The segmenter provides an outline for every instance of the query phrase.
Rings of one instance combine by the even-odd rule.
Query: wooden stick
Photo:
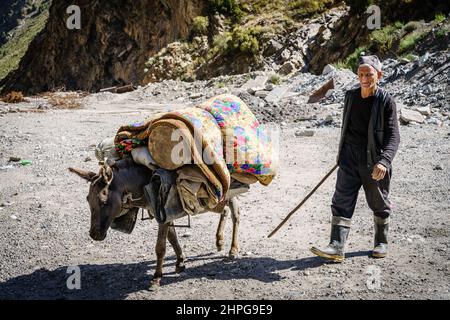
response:
[[[288,220],[309,198],[320,186],[333,172],[338,166],[337,163],[322,179],[306,197],[288,214],[284,219],[268,236],[268,238],[272,237]]]

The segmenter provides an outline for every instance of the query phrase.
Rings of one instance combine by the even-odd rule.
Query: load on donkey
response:
[[[166,249],[166,239],[172,245],[177,256],[176,271],[183,271],[185,258],[179,245],[173,221],[184,216],[208,212],[217,212],[221,214],[216,236],[216,244],[219,251],[223,249],[223,233],[225,220],[230,210],[233,221],[233,236],[231,249],[228,255],[232,258],[236,256],[239,248],[238,241],[239,211],[236,195],[249,191],[249,185],[258,182],[268,187],[276,174],[277,160],[276,150],[272,144],[270,132],[261,124],[243,101],[234,95],[224,94],[212,98],[194,107],[155,115],[146,121],[120,127],[115,137],[100,144],[96,152],[100,167],[99,173],[70,168],[68,169],[91,183],[87,199],[91,210],[91,222],[90,235],[95,240],[104,240],[109,227],[131,234],[136,222],[139,208],[144,208],[159,224],[156,248],[157,264],[151,286],[159,286],[162,275],[162,267]]]

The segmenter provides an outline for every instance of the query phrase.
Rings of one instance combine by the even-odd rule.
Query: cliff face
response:
[[[50,8],[49,19],[44,29],[32,42],[17,71],[10,74],[0,83],[4,91],[19,90],[28,94],[60,87],[67,89],[76,89],[95,91],[104,87],[129,83],[140,83],[144,76],[144,64],[148,58],[170,42],[188,37],[191,20],[204,12],[207,0],[123,0],[119,2],[104,0],[63,0],[53,2]],[[70,15],[66,13],[67,7],[74,4],[81,8],[81,30],[69,30],[66,26],[66,21]]]

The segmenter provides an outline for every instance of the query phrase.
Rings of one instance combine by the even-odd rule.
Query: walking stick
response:
[[[275,234],[288,220],[309,198],[320,186],[333,172],[338,166],[337,163],[322,179],[306,197],[288,214],[284,219],[268,236],[268,238],[269,238]]]

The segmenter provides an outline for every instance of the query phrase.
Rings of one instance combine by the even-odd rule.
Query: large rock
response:
[[[420,112],[404,108],[403,108],[400,113],[400,119],[402,123],[407,124],[411,122],[422,123],[425,121],[425,118]]]
[[[322,72],[322,75],[325,75],[331,72],[336,71],[336,68],[330,64],[327,64],[324,68]]]
[[[426,116],[430,116],[431,114],[431,108],[428,106],[424,106],[426,107],[420,107],[416,108],[416,111],[420,112],[422,115]]]
[[[328,81],[313,93],[309,98],[308,103],[314,103],[318,102],[324,98],[329,90],[331,90],[335,88],[334,83],[334,79],[332,78]]]
[[[283,85],[275,88],[266,96],[265,100],[270,103],[275,103],[282,99],[288,90],[288,86]]]
[[[283,64],[278,71],[279,73],[283,75],[287,75],[295,71],[295,67],[293,63],[289,62],[287,62]]]
[[[254,94],[255,92],[265,90],[266,84],[268,80],[268,76],[266,75],[259,75],[252,79],[248,80],[240,89],[245,90],[251,94]]]
[[[291,56],[291,53],[287,48],[285,49],[281,52],[280,58],[281,56],[281,61],[284,62],[288,60]]]
[[[267,46],[265,50],[264,51],[264,55],[266,56],[270,56],[276,53],[282,49],[283,47],[283,45],[278,42],[277,41],[272,39],[267,44]]]

